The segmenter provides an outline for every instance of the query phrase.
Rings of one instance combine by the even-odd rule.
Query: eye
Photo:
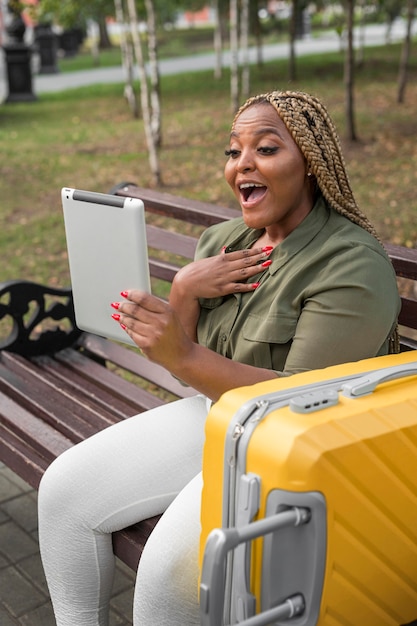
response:
[[[238,156],[239,156],[240,152],[238,150],[234,149],[226,149],[225,151],[225,155],[226,157],[235,158]]]
[[[274,154],[279,150],[277,149],[279,148],[275,147],[262,146],[258,148],[258,152],[264,155],[270,155]]]

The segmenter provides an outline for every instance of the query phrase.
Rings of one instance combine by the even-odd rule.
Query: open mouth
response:
[[[252,202],[257,200],[263,196],[266,191],[266,187],[264,185],[253,183],[245,183],[240,185],[239,184],[239,188],[242,199],[246,202],[250,201]]]

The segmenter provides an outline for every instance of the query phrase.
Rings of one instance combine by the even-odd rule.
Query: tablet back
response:
[[[150,293],[150,281],[144,212],[144,206],[141,200],[67,188],[63,188],[61,192],[76,321],[77,325],[80,329],[123,342],[133,344],[126,332],[110,317],[113,311],[110,306],[111,302],[120,300],[120,291],[136,288]]]

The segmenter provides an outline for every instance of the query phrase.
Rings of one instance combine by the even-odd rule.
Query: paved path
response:
[[[0,462],[0,626],[56,626],[39,555],[37,536],[37,493]],[[111,609],[110,626],[131,626],[132,607],[134,584],[134,573],[118,560]]]

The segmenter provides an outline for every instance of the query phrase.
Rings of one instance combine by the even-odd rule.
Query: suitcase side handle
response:
[[[296,526],[307,523],[310,519],[310,509],[299,507],[292,508],[238,528],[220,529],[215,529],[209,534],[206,544],[203,562],[200,587],[200,610],[201,626],[218,626],[223,623],[223,610],[225,599],[226,560],[227,554],[241,544],[288,526]],[[305,603],[302,594],[295,594],[276,607],[240,622],[240,626],[265,626],[279,619],[289,619],[301,615],[305,609]]]
[[[417,361],[406,364],[395,366],[372,372],[354,381],[346,383],[342,386],[342,394],[347,397],[351,398],[355,398],[370,394],[374,391],[376,387],[380,384],[403,377],[417,375]]]

